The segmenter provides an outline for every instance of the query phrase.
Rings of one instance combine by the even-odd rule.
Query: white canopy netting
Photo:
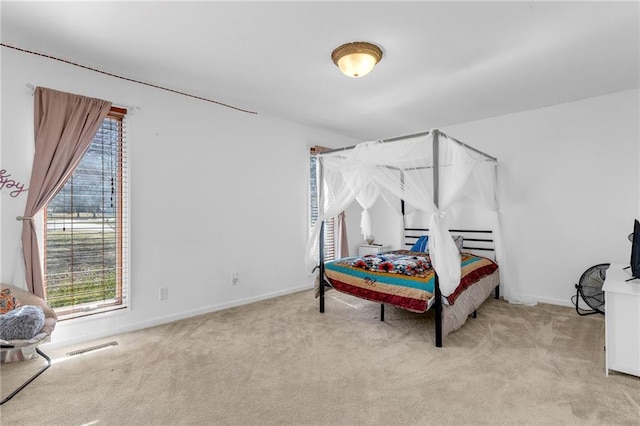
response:
[[[404,200],[405,208],[424,212],[429,216],[429,235],[428,245],[432,263],[439,278],[440,288],[443,296],[449,296],[456,288],[460,281],[460,254],[448,230],[447,213],[455,203],[468,199],[494,213],[493,228],[497,262],[500,266],[502,293],[506,300],[518,299],[509,288],[506,255],[502,239],[500,214],[497,191],[497,160],[454,139],[436,130],[424,134],[400,138],[395,140],[365,142],[348,149],[331,151],[318,156],[320,174],[319,191],[319,217],[313,228],[308,242],[306,260],[309,271],[319,264],[319,238],[322,220],[335,217],[356,200],[362,208],[361,227],[364,237],[372,234],[369,210],[378,198],[382,198],[400,215],[401,205],[400,200]]]

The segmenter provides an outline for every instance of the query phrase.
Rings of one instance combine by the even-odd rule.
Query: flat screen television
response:
[[[640,279],[640,222],[636,219],[634,222],[634,230],[632,238],[632,245],[630,265],[631,271],[632,279]]]

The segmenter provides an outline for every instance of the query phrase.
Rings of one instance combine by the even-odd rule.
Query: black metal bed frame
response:
[[[450,234],[454,236],[458,235],[463,237],[463,244],[462,249],[466,250],[470,252],[479,251],[485,252],[486,251],[493,252],[495,257],[495,247],[492,230],[449,229]],[[435,278],[434,285],[435,291],[434,295],[436,298],[434,301],[436,328],[436,347],[442,347],[442,300],[437,273],[435,273]],[[419,237],[429,232],[429,228],[404,228],[405,246],[411,247]],[[499,286],[495,286],[495,299],[500,299]],[[477,311],[473,311],[472,317],[477,319]],[[419,236],[414,234],[419,232]]]
[[[319,313],[325,313],[325,285],[332,286],[325,280],[324,235],[324,221],[322,221],[319,236]],[[435,333],[436,347],[442,347],[442,294],[440,288],[438,274],[434,272],[434,285]],[[433,129],[433,178],[434,196],[433,200],[436,207],[439,207],[439,176],[438,172],[439,144],[439,130]],[[469,250],[494,251],[493,238],[465,238],[464,241],[479,243],[472,246],[462,246]],[[406,239],[419,238],[419,236],[407,235],[407,232],[428,232],[428,228],[405,228],[405,245],[412,246]],[[383,140],[382,142],[391,142],[429,135],[429,131],[420,133]],[[495,158],[446,135],[447,138],[496,162]],[[449,230],[454,233],[463,234],[476,233],[493,235],[491,230]],[[356,146],[352,146],[324,152],[317,155],[327,154],[332,152],[352,149]],[[381,304],[380,320],[384,322],[384,304]],[[495,298],[499,300],[499,284],[495,289]],[[321,166],[316,177],[321,183]],[[405,214],[404,200],[401,206],[403,218]],[[472,314],[474,319],[477,315],[476,310]],[[405,180],[402,174],[400,179]]]
[[[459,235],[463,236],[463,244],[462,249],[472,252],[475,251],[486,251],[495,252],[495,250],[492,230],[480,230],[450,229],[449,232],[453,235]],[[443,306],[438,274],[434,272],[434,298],[433,307],[435,311],[435,343],[436,347],[442,347],[442,314]],[[324,297],[325,293],[325,285],[331,287],[330,283],[326,281],[324,273],[325,273],[324,259],[322,258],[320,262],[319,272],[321,277],[319,292],[319,305],[320,313],[324,313],[325,309]],[[404,228],[405,246],[411,247],[420,236],[428,232],[429,228]],[[385,321],[385,306],[382,302],[380,305],[380,321]],[[499,285],[495,287],[494,298],[500,299]],[[471,314],[474,319],[477,317],[477,310]],[[323,240],[323,228],[319,237]],[[469,234],[474,237],[467,237]],[[416,236],[414,233],[420,233]],[[475,237],[477,233],[479,236]]]

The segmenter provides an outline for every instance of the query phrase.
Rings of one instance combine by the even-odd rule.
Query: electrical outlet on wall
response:
[[[232,286],[236,286],[238,285],[239,277],[238,273],[236,272],[232,274],[231,280]]]
[[[168,287],[161,287],[160,290],[159,297],[161,301],[169,299],[168,298]]]

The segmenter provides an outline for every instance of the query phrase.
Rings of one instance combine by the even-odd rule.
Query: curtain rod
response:
[[[483,156],[492,161],[497,162],[497,158],[489,155],[478,149],[468,145],[436,129],[433,129],[438,131],[442,135],[456,143],[463,146],[468,149],[477,153]],[[383,143],[393,142],[425,136],[429,135],[431,131],[427,131],[401,136],[385,139],[379,141]],[[328,150],[316,155],[321,155],[344,151],[350,150],[356,147],[358,144],[350,146]]]
[[[136,111],[141,111],[142,109],[141,107],[137,106],[133,106],[117,102],[112,102],[112,106],[115,107],[122,107],[127,109],[127,113],[131,114],[135,112]],[[32,96],[34,95],[36,87],[34,84],[30,83],[26,83],[25,85],[28,90],[30,91]]]
[[[204,97],[199,96],[154,84],[130,78],[77,63],[50,55],[29,50],[0,42],[0,46],[37,56],[43,57],[61,62],[81,68],[106,75],[116,78],[135,83],[151,87],[173,93],[196,99],[215,104],[248,114],[257,114],[257,112],[240,108]]]

